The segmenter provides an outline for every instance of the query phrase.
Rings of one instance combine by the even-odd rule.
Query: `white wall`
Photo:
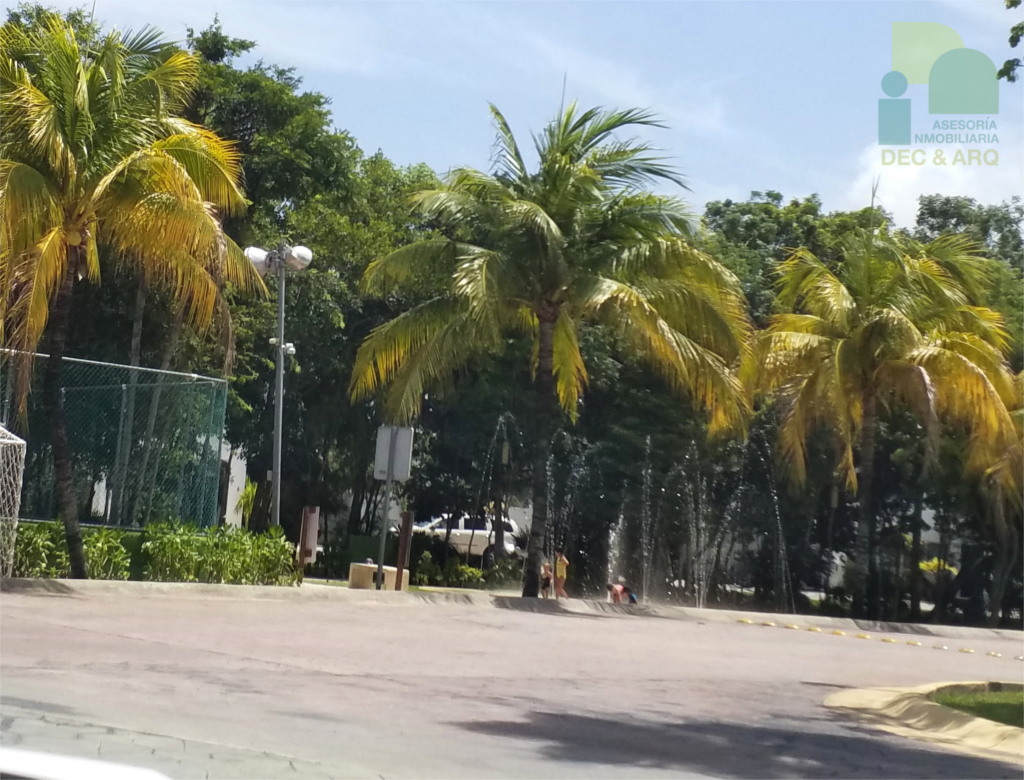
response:
[[[240,527],[242,523],[242,514],[236,508],[240,496],[245,487],[246,471],[246,461],[239,450],[232,452],[229,445],[226,441],[222,443],[221,459],[224,463],[230,460],[229,478],[226,503],[225,525]]]

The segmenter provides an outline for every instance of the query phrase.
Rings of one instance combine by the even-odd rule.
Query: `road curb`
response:
[[[1019,767],[1024,761],[1024,729],[1001,724],[940,705],[930,698],[945,688],[973,689],[982,688],[987,690],[996,685],[1012,689],[1024,688],[1021,683],[1005,682],[943,682],[911,688],[879,688],[844,690],[832,694],[825,699],[824,706],[854,716],[870,725],[898,735],[940,744],[974,755],[1014,762]]]
[[[192,583],[14,578],[0,581],[0,592],[46,596],[83,597],[95,595],[132,595],[140,597],[223,598],[258,600],[304,600],[370,603],[398,606],[411,606],[424,604],[487,607],[552,614],[586,614],[594,616],[631,616],[701,622],[772,624],[779,626],[794,625],[798,628],[848,632],[851,636],[863,632],[907,634],[923,637],[959,639],[1001,639],[1024,643],[1024,631],[924,624],[896,623],[807,615],[782,614],[724,609],[696,608],[668,605],[627,605],[587,599],[528,599],[483,591],[422,590],[407,592],[364,590],[307,582],[300,586],[264,586]]]

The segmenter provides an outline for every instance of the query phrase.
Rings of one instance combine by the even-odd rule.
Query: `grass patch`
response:
[[[937,703],[975,716],[1011,726],[1024,727],[1024,691],[979,691],[975,693],[937,693],[934,698]]]

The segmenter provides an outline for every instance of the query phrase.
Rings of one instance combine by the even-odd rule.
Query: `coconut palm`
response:
[[[223,235],[218,215],[239,212],[246,206],[240,188],[239,156],[230,143],[176,116],[197,81],[198,63],[192,56],[163,42],[158,31],[147,28],[137,33],[111,32],[101,39],[79,40],[71,24],[54,14],[30,29],[8,21],[1,30],[0,79],[4,128],[0,149],[2,252],[0,274],[0,341],[20,356],[16,370],[21,404],[28,389],[31,356],[46,329],[50,353],[44,375],[43,398],[50,420],[56,486],[74,577],[86,576],[61,398],[60,373],[74,284],[80,279],[99,281],[99,245],[103,245],[117,261],[132,264],[151,279],[168,283],[178,298],[189,302],[189,318],[200,327],[209,322],[216,305],[218,275],[251,290],[263,285],[238,248]]]
[[[857,555],[854,572],[859,602],[873,614],[877,606],[873,477],[878,417],[883,408],[902,403],[913,412],[925,430],[927,450],[932,453],[941,417],[971,426],[977,436],[1001,441],[1012,425],[1001,399],[1011,381],[1003,355],[1008,342],[998,314],[975,304],[985,283],[987,263],[973,244],[961,237],[945,237],[923,247],[891,236],[884,228],[851,233],[839,245],[841,259],[832,267],[805,249],[795,250],[778,268],[778,304],[787,311],[774,316],[765,332],[759,335],[743,374],[751,390],[777,393],[781,408],[779,443],[781,457],[795,481],[804,481],[808,431],[821,424],[835,431],[840,473],[859,500]]]
[[[1008,387],[1004,387],[1003,400],[1014,427],[1006,436],[998,438],[985,437],[976,433],[970,439],[967,462],[967,476],[976,482],[981,491],[983,509],[994,540],[994,565],[992,575],[990,625],[998,625],[1003,600],[1012,570],[1020,553],[1020,534],[1019,527],[1024,516],[1024,371],[1016,375]]]
[[[416,417],[426,388],[449,379],[477,354],[504,349],[511,333],[532,339],[537,425],[533,466],[533,521],[529,539],[524,596],[537,596],[548,513],[546,467],[557,414],[556,400],[573,420],[588,376],[577,337],[585,321],[609,323],[625,348],[660,372],[676,390],[692,393],[710,412],[712,430],[744,423],[746,408],[742,389],[729,367],[744,351],[749,329],[745,302],[734,275],[690,244],[694,221],[681,201],[643,190],[657,180],[681,183],[677,174],[642,141],[617,139],[616,133],[660,124],[645,111],[579,111],[573,103],[534,139],[539,165],[531,172],[503,115],[491,106],[497,130],[497,162],[491,174],[465,168],[452,171],[441,188],[417,194],[415,201],[422,214],[445,227],[454,238],[432,238],[404,248],[370,264],[364,278],[365,289],[380,295],[403,287],[440,292],[373,331],[358,351],[351,386],[353,398],[366,397],[387,384],[386,415],[397,424]]]

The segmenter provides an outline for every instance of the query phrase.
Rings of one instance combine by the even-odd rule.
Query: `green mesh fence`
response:
[[[155,521],[178,519],[206,526],[217,523],[219,512],[220,457],[228,385],[222,379],[77,359],[64,358],[61,379],[63,405],[81,521],[136,527]],[[18,416],[11,410],[11,372],[3,365],[3,402],[0,406],[0,418],[27,442],[20,517],[52,519],[59,515],[50,442],[51,424],[42,400],[42,378],[47,358],[37,354],[26,416]]]

